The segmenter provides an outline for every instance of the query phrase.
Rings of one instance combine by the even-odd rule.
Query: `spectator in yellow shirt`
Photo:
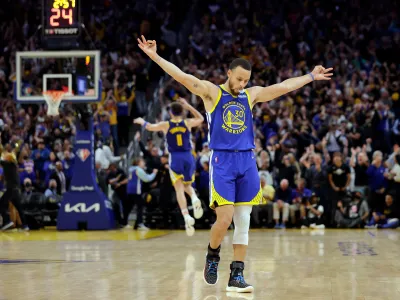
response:
[[[118,156],[119,152],[118,128],[117,113],[117,106],[116,101],[113,95],[113,90],[109,90],[106,97],[102,102],[99,107],[99,115],[101,112],[101,105],[104,103],[103,107],[104,111],[108,112],[112,139],[113,139],[114,153],[114,155]]]
[[[266,227],[273,222],[273,200],[275,196],[275,190],[273,186],[267,184],[266,178],[263,176],[261,176],[260,179],[263,196],[263,204],[253,207],[253,217],[256,224],[260,227]]]

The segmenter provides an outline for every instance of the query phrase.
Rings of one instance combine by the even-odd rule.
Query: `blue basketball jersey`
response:
[[[173,121],[169,121],[169,127],[168,131],[166,135],[166,141],[168,146],[168,150],[170,153],[175,152],[179,152],[190,151],[192,147],[191,146],[191,134],[184,120],[179,122]]]
[[[249,94],[247,90],[242,90],[237,97],[230,94],[221,85],[219,88],[219,95],[214,107],[210,112],[207,112],[207,119],[209,127],[209,147],[213,150],[225,150],[230,151],[234,150],[241,151],[251,150],[255,148],[252,115],[251,102]]]

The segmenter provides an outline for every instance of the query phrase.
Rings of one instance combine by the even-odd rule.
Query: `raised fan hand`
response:
[[[331,73],[329,72],[333,70],[333,68],[327,68],[327,69],[322,66],[318,65],[320,66],[316,66],[312,72],[311,72],[314,77],[314,80],[330,80],[333,73]]]
[[[152,58],[156,55],[157,51],[157,45],[155,40],[146,40],[144,36],[142,34],[141,39],[139,38],[137,39],[139,48],[144,52],[151,58]]]
[[[142,118],[137,118],[133,120],[134,125],[135,124],[138,124],[142,126],[143,126],[143,125],[145,122],[146,121]]]

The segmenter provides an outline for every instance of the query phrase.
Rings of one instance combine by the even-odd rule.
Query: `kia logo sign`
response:
[[[68,213],[74,212],[77,213],[88,213],[92,211],[96,212],[96,213],[100,211],[100,204],[98,203],[96,203],[88,207],[87,208],[85,203],[79,203],[72,206],[68,203],[65,206],[65,212]]]

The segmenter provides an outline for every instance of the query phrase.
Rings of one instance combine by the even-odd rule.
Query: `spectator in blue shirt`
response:
[[[297,188],[294,190],[292,190],[292,200],[289,208],[290,210],[290,216],[292,224],[295,226],[296,222],[296,212],[300,210],[301,203],[306,199],[310,198],[312,194],[312,191],[306,188],[306,181],[304,178],[300,178],[297,182]]]
[[[383,207],[384,203],[384,194],[386,190],[387,186],[387,180],[384,176],[386,168],[383,163],[383,155],[381,151],[375,151],[373,154],[373,159],[372,164],[368,167],[367,171],[370,193],[369,199],[368,203],[372,211],[376,210],[381,211]]]

